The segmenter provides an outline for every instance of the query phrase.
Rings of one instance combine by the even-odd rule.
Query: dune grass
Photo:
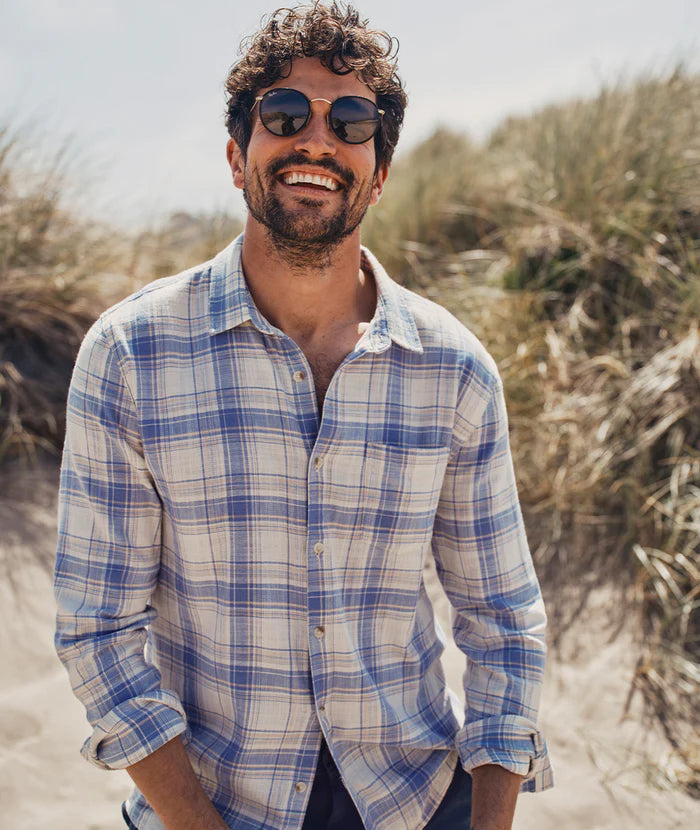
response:
[[[179,271],[211,257],[240,230],[240,222],[225,214],[191,216],[185,213],[175,214],[159,226],[131,235],[79,217],[69,204],[70,179],[74,172],[68,147],[46,156],[32,138],[0,125],[0,459],[34,455],[38,451],[57,452],[61,447],[65,426],[65,397],[78,347],[88,327],[107,306],[154,278]]]
[[[99,312],[94,299],[99,296],[94,280],[95,275],[105,272],[114,262],[114,253],[106,230],[88,222],[77,223],[63,205],[69,166],[65,148],[45,158],[31,148],[26,137],[0,125],[0,457],[60,447],[64,428],[64,400],[76,352],[86,328]]]

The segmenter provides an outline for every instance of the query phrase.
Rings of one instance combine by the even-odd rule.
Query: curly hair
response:
[[[361,19],[358,11],[351,6],[343,7],[334,2],[329,7],[318,2],[311,5],[278,9],[263,21],[263,29],[241,43],[242,58],[232,66],[226,80],[226,125],[230,136],[236,141],[245,158],[252,130],[250,114],[258,91],[289,75],[294,58],[316,57],[331,71],[341,76],[353,72],[376,94],[378,107],[385,111],[380,128],[375,136],[376,167],[390,163],[399,135],[407,102],[407,96],[396,70],[397,41],[385,32],[368,28],[368,21]]]

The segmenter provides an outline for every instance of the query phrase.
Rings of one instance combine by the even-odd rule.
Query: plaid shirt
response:
[[[154,283],[103,314],[82,343],[69,395],[67,436],[62,472],[56,590],[58,605],[57,648],[94,730],[82,749],[86,758],[105,768],[126,768],[181,733],[197,776],[230,827],[299,829],[303,821],[323,733],[367,828],[416,830],[426,824],[449,786],[456,762],[466,769],[493,762],[525,776],[523,790],[543,789],[552,783],[546,747],[535,723],[544,664],[544,609],[527,544],[514,481],[502,388],[495,364],[472,334],[443,309],[395,284],[366,249],[362,257],[376,279],[378,302],[371,325],[334,375],[320,414],[310,367],[299,347],[257,311],[242,274],[240,237],[209,263]],[[467,657],[465,714],[446,685],[440,661],[444,641],[422,579],[430,551],[455,612],[454,639]],[[137,791],[128,805],[133,822],[143,830],[164,826]]]

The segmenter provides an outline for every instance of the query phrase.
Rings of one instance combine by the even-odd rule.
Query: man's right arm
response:
[[[162,505],[143,454],[134,393],[137,386],[109,329],[99,320],[86,336],[77,360],[69,394],[59,509],[59,539],[55,578],[57,613],[56,648],[68,671],[75,694],[85,706],[94,731],[81,750],[88,761],[107,769],[126,769],[169,830],[187,827],[208,830],[226,827],[197,780],[179,736],[186,730],[185,713],[178,695],[162,687],[160,672],[144,658],[145,631],[157,614],[150,604],[160,566]]]
[[[178,736],[138,763],[127,768],[127,772],[168,830],[228,830],[228,826],[216,810],[195,775],[181,740]]]

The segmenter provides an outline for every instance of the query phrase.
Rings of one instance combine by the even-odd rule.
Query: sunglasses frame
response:
[[[249,113],[254,110],[256,105],[272,93],[281,92],[292,92],[302,97],[307,103],[307,114],[303,124],[296,130],[288,136],[284,136],[271,130],[265,123],[261,115],[260,120],[264,128],[271,134],[281,138],[296,135],[308,125],[312,113],[311,104],[316,101],[322,101],[330,105],[326,118],[327,125],[337,138],[347,144],[358,145],[365,143],[375,137],[381,126],[381,120],[386,111],[377,107],[376,103],[363,96],[355,96],[351,95],[341,96],[333,101],[321,97],[310,99],[301,91],[293,88],[281,87],[269,90],[262,95],[256,97]],[[348,99],[358,99],[367,102],[373,106],[377,113],[378,117],[374,131],[368,137],[357,142],[349,141],[338,133],[332,123],[331,115],[333,108],[338,102]]]

